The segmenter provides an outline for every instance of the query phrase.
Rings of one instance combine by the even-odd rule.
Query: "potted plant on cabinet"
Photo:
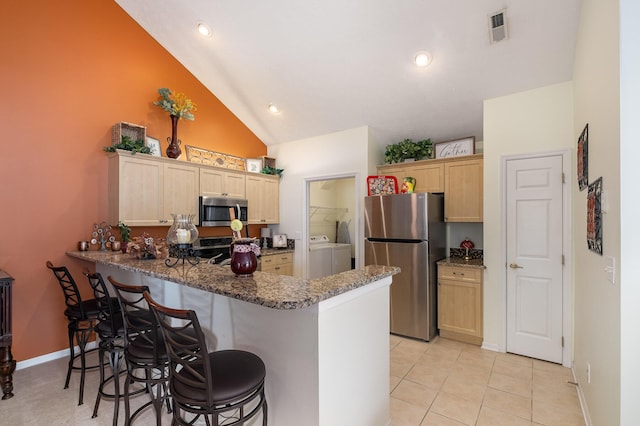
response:
[[[415,142],[411,139],[406,139],[398,143],[387,145],[385,152],[385,163],[390,164],[403,162],[410,159],[419,160],[432,157],[433,149],[432,141],[429,139],[422,140]]]

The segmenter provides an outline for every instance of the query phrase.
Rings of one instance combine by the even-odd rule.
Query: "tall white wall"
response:
[[[620,369],[621,395],[620,424],[625,425],[640,424],[640,405],[638,401],[638,380],[640,380],[640,341],[638,330],[640,322],[640,310],[637,305],[640,300],[640,268],[638,242],[640,234],[640,200],[637,183],[640,179],[640,169],[637,162],[640,157],[640,144],[637,139],[640,134],[640,121],[637,116],[640,109],[640,27],[638,23],[640,19],[640,3],[636,0],[620,0],[620,154],[621,246],[620,277],[621,309],[621,344]]]
[[[268,155],[277,158],[277,167],[284,169],[280,185],[280,224],[273,227],[275,233],[283,233],[296,238],[296,250],[294,258],[294,275],[303,277],[303,265],[306,261],[308,241],[298,238],[305,234],[307,205],[305,180],[354,175],[356,179],[355,196],[356,200],[355,215],[356,228],[360,238],[354,242],[359,267],[364,264],[362,257],[364,228],[362,221],[363,200],[366,193],[366,178],[380,161],[382,155],[370,139],[369,130],[367,126],[357,128],[311,138],[276,145],[268,147]]]
[[[485,100],[484,106],[484,262],[487,267],[484,274],[484,342],[485,346],[504,351],[506,342],[505,260],[501,256],[505,236],[502,227],[501,174],[502,156],[560,150],[575,147],[573,125],[573,92],[571,82],[567,82],[493,99]]]
[[[603,189],[607,194],[609,209],[603,216],[603,256],[613,256],[620,265],[620,155],[619,2],[615,0],[583,0],[582,5],[574,69],[575,118],[574,133],[577,137],[586,123],[589,123],[589,162],[588,167],[589,183],[601,176],[603,180]],[[620,424],[620,324],[620,288],[625,285],[624,279],[612,285],[605,275],[606,258],[588,250],[585,241],[586,205],[586,191],[575,193],[573,215],[576,230],[575,247],[575,362],[574,367],[579,385],[586,399],[593,425]],[[591,382],[587,380],[587,364],[591,369]],[[638,144],[636,132],[634,142]],[[636,340],[640,339],[636,330]],[[638,120],[636,111],[634,121]]]

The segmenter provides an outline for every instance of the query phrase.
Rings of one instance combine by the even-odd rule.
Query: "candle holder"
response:
[[[169,248],[169,258],[165,259],[165,264],[170,267],[176,266],[181,259],[183,266],[186,259],[191,265],[199,264],[200,258],[196,256],[193,247],[193,242],[198,238],[198,231],[193,222],[195,215],[191,214],[172,214],[173,218],[173,224],[169,230],[167,236],[167,240]]]

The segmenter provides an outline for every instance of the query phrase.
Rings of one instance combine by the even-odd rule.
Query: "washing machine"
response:
[[[310,252],[309,261],[309,279],[319,278],[330,275],[346,271],[351,269],[351,244],[332,243],[326,235],[310,236],[310,244],[309,248]]]

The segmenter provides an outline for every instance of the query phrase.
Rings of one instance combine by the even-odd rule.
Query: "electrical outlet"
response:
[[[587,383],[590,384],[591,374],[591,372],[590,363],[587,363],[587,372],[586,370],[587,376]]]

